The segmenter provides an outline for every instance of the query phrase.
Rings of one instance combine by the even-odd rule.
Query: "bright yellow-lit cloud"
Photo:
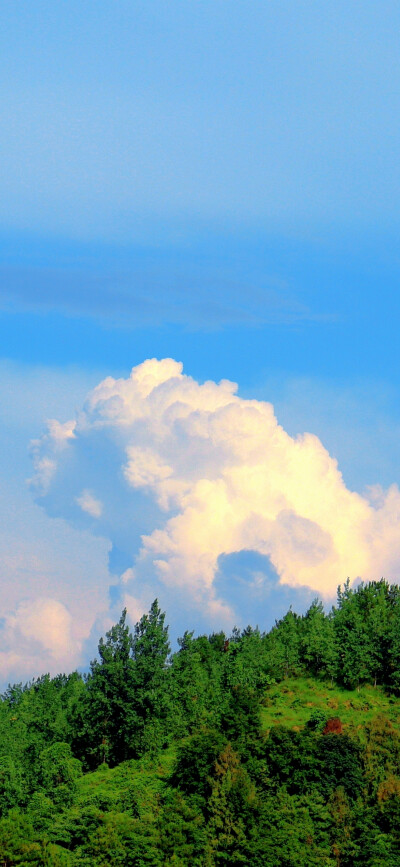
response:
[[[155,525],[142,535],[140,547],[130,551],[136,577],[150,566],[164,586],[184,589],[210,607],[218,605],[213,589],[220,556],[246,549],[268,556],[283,583],[308,587],[330,596],[346,577],[397,579],[400,556],[398,525],[400,514],[400,492],[395,485],[386,492],[374,489],[367,497],[347,489],[337,465],[317,437],[309,433],[293,438],[278,424],[271,403],[239,398],[235,384],[227,381],[199,383],[182,373],[182,365],[171,359],[149,360],[133,369],[129,379],[106,378],[90,394],[75,423],[51,429],[35,452],[38,488],[43,465],[43,486],[60,499],[61,481],[57,490],[54,481],[63,469],[64,461],[85,452],[86,460],[92,443],[95,462],[110,443],[119,457],[113,492],[109,486],[110,511],[118,487],[148,494],[160,509]],[[101,462],[91,472],[89,509],[86,495],[86,511],[94,515],[94,504],[103,503],[107,512],[107,493],[102,485],[103,466]],[[101,532],[112,539],[124,517],[114,510],[113,524],[102,524],[102,509],[95,507]],[[82,486],[87,480],[80,478],[80,489],[74,494],[82,508]],[[60,449],[60,430],[65,432]],[[46,468],[51,463],[51,479]]]

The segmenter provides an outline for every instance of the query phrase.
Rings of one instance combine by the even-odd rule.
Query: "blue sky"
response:
[[[272,402],[280,425],[293,437],[307,430],[316,436],[339,465],[347,489],[363,497],[368,486],[388,488],[399,483],[399,196],[400,9],[395,2],[236,2],[102,2],[5,2],[0,31],[0,155],[0,365],[2,557],[4,570],[0,600],[5,646],[1,677],[28,676],[30,667],[82,664],[93,637],[114,619],[126,588],[139,612],[147,593],[135,594],[116,572],[118,514],[108,526],[84,525],[70,504],[83,498],[77,489],[68,506],[58,484],[43,501],[25,483],[32,474],[29,441],[41,436],[48,417],[65,422],[81,410],[88,392],[107,376],[127,378],[130,369],[153,357],[176,359],[195,381],[230,379],[238,383],[240,398]],[[239,617],[241,585],[248,596],[248,574],[263,572],[254,563],[264,550],[236,554],[222,543],[216,591],[222,588],[227,623],[229,604]],[[206,600],[188,603],[184,594],[152,583],[146,571],[139,580],[160,594],[174,628],[215,626]],[[263,627],[270,625],[290,596],[285,568],[265,566]],[[98,486],[111,504],[120,488],[102,477],[106,445],[87,439],[92,455],[87,491],[94,497]],[[37,623],[45,618],[60,625],[65,644],[40,643]],[[389,563],[382,556],[382,569],[394,581],[397,561],[394,551]],[[293,604],[308,604],[310,589],[293,589]],[[125,539],[124,565],[136,556]],[[245,614],[260,612],[257,593]],[[379,560],[369,552],[368,568],[379,568]],[[227,563],[240,575],[229,583]],[[83,468],[81,445],[73,459]],[[352,578],[364,577],[362,561]],[[179,447],[190,450],[193,441],[184,439]],[[346,578],[338,564],[337,584]],[[111,574],[106,562],[112,547]]]

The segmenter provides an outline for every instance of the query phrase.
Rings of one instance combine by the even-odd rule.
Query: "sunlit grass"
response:
[[[387,695],[381,688],[367,685],[357,690],[345,690],[326,682],[317,681],[309,678],[290,678],[270,688],[265,697],[264,705],[261,710],[263,730],[267,731],[275,725],[281,725],[293,729],[304,727],[315,711],[321,711],[328,717],[340,717],[344,730],[351,734],[357,731],[362,740],[363,729],[379,714],[384,714],[400,732],[400,700]]]
[[[350,735],[357,734],[361,741],[366,727],[377,715],[385,715],[400,733],[400,699],[390,696],[379,687],[365,686],[353,691],[342,689],[330,683],[307,678],[289,678],[281,683],[270,687],[266,693],[261,711],[262,729],[267,733],[273,726],[282,725],[293,730],[301,730],[316,711],[322,711],[327,718],[339,717],[345,731]],[[138,760],[125,761],[113,769],[104,764],[93,772],[84,775],[79,782],[78,802],[82,804],[92,803],[108,805],[108,809],[118,809],[125,792],[132,792],[142,817],[152,821],[152,817],[157,811],[157,805],[162,797],[176,758],[178,742],[159,752],[156,757],[146,756]]]
[[[176,756],[176,745],[172,744],[166,749],[160,751],[155,758],[148,755],[136,761],[130,760],[122,763],[114,768],[110,768],[105,764],[100,765],[95,771],[85,774],[79,781],[78,803],[92,803],[100,806],[107,805],[107,809],[118,809],[126,794],[127,798],[131,792],[143,818],[152,818],[152,814],[164,790],[167,780],[171,774]]]

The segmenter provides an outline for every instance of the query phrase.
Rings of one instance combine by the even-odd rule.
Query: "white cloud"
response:
[[[75,421],[69,421],[63,424],[54,419],[47,420],[47,433],[39,439],[33,439],[30,445],[35,467],[35,473],[32,479],[29,480],[32,486],[37,486],[42,494],[46,493],[50,486],[52,479],[57,467],[56,455],[66,447],[69,441],[74,438]],[[46,442],[51,453],[48,455],[40,455]]]
[[[387,487],[400,477],[399,450],[398,446],[400,431],[398,407],[399,403],[398,390],[385,381],[356,378],[342,383],[319,378],[285,378],[280,375],[262,375],[259,386],[252,389],[252,396],[272,401],[281,424],[293,436],[304,430],[312,430],[320,439],[331,454],[339,458],[339,465],[348,486],[353,489],[363,491],[366,485],[375,484],[378,480]]]
[[[84,489],[80,496],[76,497],[76,503],[80,506],[82,510],[94,518],[100,518],[103,510],[103,505],[88,489]]]
[[[110,577],[107,568],[108,541],[66,521],[60,513],[50,518],[32,499],[26,480],[32,469],[27,447],[30,436],[39,434],[43,427],[43,419],[73,415],[75,407],[81,405],[89,389],[100,379],[100,375],[71,369],[55,369],[0,362],[0,691],[11,680],[23,680],[47,671],[71,670],[80,660],[77,647],[83,645],[82,662],[92,655],[102,628],[93,627],[109,608],[108,592]],[[37,599],[48,599],[64,607],[71,617],[71,640],[64,644],[65,653],[42,645],[40,631],[37,638],[22,636],[20,627],[11,628],[12,617],[16,617],[20,626],[25,604],[34,611]],[[42,477],[49,473],[39,499],[41,503],[46,501],[46,486],[50,489],[59,475],[63,441],[70,442],[72,429],[53,421],[49,423],[51,438],[46,445],[54,451],[52,458],[45,455],[40,471]],[[50,621],[48,607],[43,617],[43,630]],[[85,647],[93,628],[94,639],[89,651]],[[92,491],[94,485],[86,483],[86,487]],[[82,491],[82,485],[76,488],[76,494]],[[42,439],[40,449],[45,450]],[[53,623],[56,612],[53,608]]]
[[[329,596],[346,577],[397,579],[400,562],[400,544],[397,531],[400,514],[400,495],[397,485],[365,497],[347,488],[336,463],[316,436],[306,433],[292,438],[276,421],[272,405],[261,400],[245,400],[236,395],[236,386],[229,381],[199,383],[182,373],[182,365],[171,359],[151,359],[133,369],[129,379],[106,378],[89,395],[75,422],[62,428],[73,433],[60,444],[50,429],[35,452],[37,482],[48,492],[43,501],[48,510],[79,523],[85,515],[75,507],[93,488],[105,509],[96,508],[97,529],[128,557],[134,572],[124,572],[124,585],[136,611],[146,606],[148,584],[156,582],[182,606],[192,603],[214,615],[230,616],[229,599],[216,598],[215,583],[220,556],[248,549],[267,556],[284,584],[309,587]],[[46,460],[55,465],[50,483],[46,469]]]
[[[27,678],[47,672],[53,675],[61,671],[69,669],[80,662],[81,643],[77,637],[71,615],[65,606],[56,599],[41,597],[20,602],[15,611],[5,617],[1,630],[0,672],[2,676],[9,678],[12,673],[24,674]]]

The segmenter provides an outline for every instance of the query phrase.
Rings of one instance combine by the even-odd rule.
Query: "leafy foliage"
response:
[[[228,864],[261,867],[397,867],[400,861],[400,589],[382,581],[339,588],[337,604],[328,614],[316,599],[303,617],[290,610],[267,635],[250,627],[227,636],[222,632],[196,637],[187,630],[171,658],[165,617],[156,601],[131,632],[126,611],[100,642],[98,655],[85,678],[76,673],[50,678],[48,674],[27,684],[10,685],[0,700],[0,856],[5,865],[38,865],[160,867],[217,867]]]

